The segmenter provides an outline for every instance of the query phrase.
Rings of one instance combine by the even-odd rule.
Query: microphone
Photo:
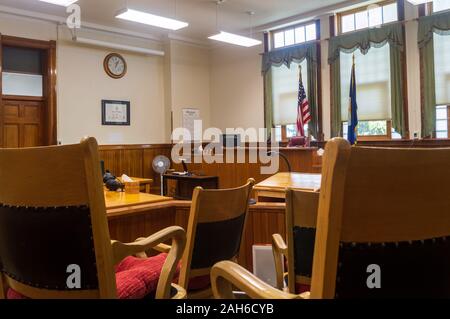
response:
[[[287,165],[288,169],[288,172],[291,173],[292,171],[291,165],[289,160],[286,156],[286,155],[278,151],[268,151],[267,153],[267,157],[268,156],[278,155],[282,157]]]

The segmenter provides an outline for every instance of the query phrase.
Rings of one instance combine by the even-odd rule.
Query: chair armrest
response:
[[[277,289],[264,282],[244,268],[237,264],[230,261],[222,261],[213,266],[211,272],[211,283],[214,297],[218,299],[234,299],[233,290],[233,286],[244,292],[252,299],[309,299],[309,292],[299,295],[287,293]]]
[[[153,250],[160,253],[169,253],[172,246],[162,243],[150,248]],[[142,258],[146,258],[148,257],[146,253],[143,252],[138,254],[135,256]],[[147,238],[145,238],[141,237],[141,238],[136,239],[136,243]]]
[[[163,243],[158,245],[154,247],[153,246],[153,250],[163,253],[168,253],[170,251],[171,247],[170,245],[164,244]]]
[[[178,264],[181,259],[186,243],[186,236],[183,228],[177,226],[173,226],[162,230],[144,239],[139,240],[135,242],[125,244],[118,241],[111,241],[114,259],[114,263],[117,264],[128,256],[140,254],[156,246],[169,240],[172,240],[172,245],[162,269],[157,288],[156,295],[157,299],[170,299],[171,286]]]
[[[288,257],[288,248],[285,242],[280,234],[274,234],[272,237],[272,243],[274,260],[275,264],[276,274],[276,281],[278,289],[284,289],[284,269],[283,264],[284,260],[284,256]]]

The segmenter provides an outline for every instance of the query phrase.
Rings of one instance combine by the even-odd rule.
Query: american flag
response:
[[[304,137],[305,135],[304,129],[304,125],[308,124],[311,120],[311,116],[309,104],[303,84],[302,80],[301,67],[299,69],[299,87],[298,104],[297,127],[297,135],[300,136]]]

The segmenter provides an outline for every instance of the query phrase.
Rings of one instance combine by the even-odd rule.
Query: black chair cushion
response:
[[[50,208],[12,207],[5,205],[0,205],[0,271],[17,281],[38,288],[43,288],[55,290],[70,290],[67,286],[67,279],[72,274],[67,272],[69,265],[79,265],[81,273],[81,290],[98,289],[98,280],[91,222],[90,211],[88,207],[64,207]]]
[[[450,298],[450,238],[440,238],[421,241],[379,244],[340,244],[339,261],[336,282],[336,298]],[[367,283],[368,279],[371,287],[376,282],[373,277],[369,279],[374,270],[367,271],[370,265],[378,265],[380,269],[380,282],[381,288],[369,288]]]
[[[219,222],[205,223],[199,223],[197,227],[191,265],[191,269],[198,269],[211,267],[217,262],[225,260],[229,260],[238,254],[241,242],[245,218],[245,214],[243,214],[236,218]]]
[[[295,274],[299,276],[312,277],[312,270],[314,251],[315,240],[316,230],[312,228],[307,228],[295,226],[293,230],[294,246],[294,262]]]

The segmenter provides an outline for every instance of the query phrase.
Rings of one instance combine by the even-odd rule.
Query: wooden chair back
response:
[[[232,189],[208,190],[198,187],[194,191],[187,230],[187,243],[185,251],[182,258],[182,263],[179,284],[187,290],[190,278],[204,276],[209,276],[211,267],[216,263],[223,260],[231,260],[237,257],[241,248],[243,233],[249,207],[249,200],[255,180],[249,179],[246,185]]]
[[[286,233],[288,254],[287,255],[288,277],[288,284],[289,292],[296,293],[296,284],[304,284],[309,285],[311,280],[315,238],[316,230],[316,226],[319,196],[319,192],[295,191],[289,188],[286,193]]]
[[[327,298],[416,297],[450,297],[450,182],[450,149],[394,149],[351,147],[346,140],[337,138],[327,143],[325,154],[317,226],[311,293],[311,298]]]
[[[98,154],[98,146],[95,139],[89,138],[76,145],[21,149],[0,149],[0,179],[3,185],[0,196],[0,298],[5,298],[7,286],[27,297],[35,299],[88,298],[116,298],[116,287],[113,256],[109,234]],[[82,279],[78,288],[75,279],[71,280],[69,276],[77,271],[77,266]],[[75,288],[70,283],[75,283]]]

